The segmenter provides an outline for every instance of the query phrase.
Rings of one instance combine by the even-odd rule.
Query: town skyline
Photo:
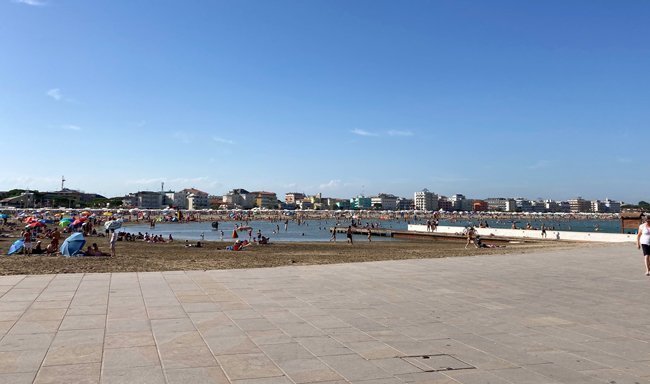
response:
[[[72,187],[113,196],[136,190],[157,190],[163,180],[171,190],[191,186],[218,194],[240,185],[255,190],[322,192],[336,197],[384,192],[402,195],[425,188],[447,195],[463,191],[472,196],[522,196],[557,199],[606,197],[633,202],[649,199],[638,166],[645,149],[641,135],[649,126],[650,59],[650,2],[631,2],[616,7],[607,2],[551,0],[539,3],[510,0],[460,1],[317,0],[306,2],[291,0],[236,2],[173,2],[152,6],[148,2],[56,0],[0,0],[0,49],[8,53],[0,62],[0,136],[4,138],[3,155],[7,162],[0,174],[0,190],[19,188],[55,190],[64,174]]]
[[[360,193],[349,195],[342,195],[328,194],[321,191],[310,192],[295,190],[289,190],[282,192],[274,191],[267,188],[257,189],[244,186],[231,187],[222,192],[215,192],[198,188],[194,186],[186,186],[183,188],[169,188],[162,182],[158,190],[152,189],[140,189],[128,191],[122,194],[114,195],[106,195],[99,192],[80,188],[75,188],[64,184],[66,180],[63,176],[58,189],[18,188],[10,189],[15,190],[35,191],[45,193],[52,193],[66,190],[71,191],[80,192],[86,194],[101,195],[109,199],[121,198],[144,192],[160,193],[165,194],[183,191],[195,190],[208,196],[222,197],[234,191],[244,190],[249,193],[268,192],[275,194],[279,201],[284,201],[284,197],[291,194],[296,194],[306,196],[321,196],[324,198],[343,199],[341,200],[352,199],[362,197],[376,197],[382,195],[389,195],[398,198],[413,199],[415,193],[426,192],[442,198],[453,198],[457,196],[468,199],[473,200],[506,199],[524,199],[528,201],[568,201],[574,199],[583,199],[587,201],[615,201],[624,204],[636,204],[640,201],[626,201],[608,196],[591,197],[584,195],[579,195],[562,198],[555,198],[544,196],[537,196],[535,197],[506,194],[486,196],[478,196],[462,192],[448,193],[441,193],[433,189],[425,188],[408,192],[404,194],[387,191]],[[0,195],[9,191],[0,189]]]

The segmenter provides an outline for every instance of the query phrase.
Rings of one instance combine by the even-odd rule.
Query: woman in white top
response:
[[[642,248],[645,259],[646,272],[646,276],[650,276],[650,214],[646,214],[645,223],[640,225],[637,236],[637,246],[640,250]]]

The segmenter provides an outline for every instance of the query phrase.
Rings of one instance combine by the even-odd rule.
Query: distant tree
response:
[[[640,201],[638,204],[639,208],[645,209],[646,210],[650,209],[650,203],[644,201]]]

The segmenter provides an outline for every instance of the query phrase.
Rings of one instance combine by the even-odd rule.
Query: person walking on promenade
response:
[[[541,234],[542,238],[546,238],[547,236],[545,225],[542,222],[541,227]]]
[[[116,244],[118,236],[118,233],[113,229],[110,230],[111,234],[109,242],[109,245],[111,257],[115,257],[116,255]]]
[[[349,244],[353,244],[352,233],[351,225],[350,227],[349,225],[348,228],[346,232],[347,241]]]
[[[646,214],[645,218],[645,222],[639,226],[637,237],[637,248],[642,250],[645,261],[646,272],[646,276],[650,276],[650,215]]]
[[[332,234],[330,238],[330,242],[336,242],[336,233],[337,229],[338,228],[334,227],[332,229]]]

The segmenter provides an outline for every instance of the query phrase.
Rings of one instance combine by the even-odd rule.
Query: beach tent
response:
[[[82,251],[86,241],[84,238],[82,233],[74,233],[65,240],[60,247],[60,251],[63,256],[79,256]]]
[[[19,253],[23,249],[24,245],[24,241],[21,239],[19,239],[14,242],[9,249],[7,255],[11,255]]]

